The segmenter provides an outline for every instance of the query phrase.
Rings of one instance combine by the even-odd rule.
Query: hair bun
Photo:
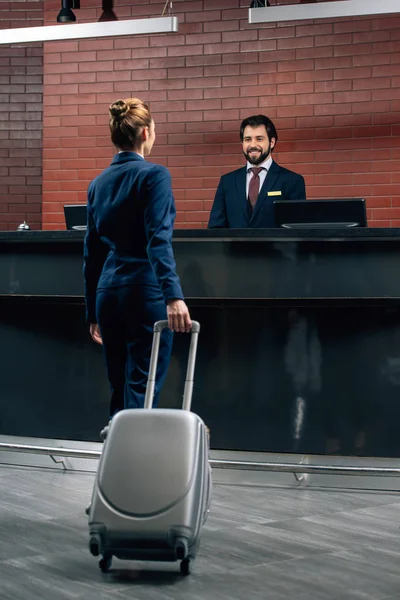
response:
[[[110,105],[109,110],[111,116],[116,119],[123,119],[129,111],[130,109],[129,105],[123,100],[117,100]]]

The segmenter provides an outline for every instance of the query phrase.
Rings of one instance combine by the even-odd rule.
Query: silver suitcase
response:
[[[126,409],[116,414],[109,425],[97,471],[89,513],[89,546],[91,554],[102,557],[99,563],[101,571],[107,572],[111,565],[112,558],[157,561],[180,561],[181,574],[188,574],[190,561],[195,558],[198,549],[202,526],[208,515],[211,497],[211,470],[209,466],[209,443],[208,430],[200,417],[190,411],[198,336],[200,329],[199,322],[193,322],[182,409],[162,409],[152,410],[157,362],[161,332],[168,325],[168,321],[160,321],[154,324],[154,335],[144,409]]]

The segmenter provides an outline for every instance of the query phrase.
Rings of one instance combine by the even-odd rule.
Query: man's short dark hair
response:
[[[254,128],[264,125],[270,142],[273,137],[277,143],[278,139],[278,135],[275,127],[272,121],[267,116],[263,115],[255,115],[247,118],[242,121],[240,129],[240,138],[243,143],[244,131],[247,126]]]

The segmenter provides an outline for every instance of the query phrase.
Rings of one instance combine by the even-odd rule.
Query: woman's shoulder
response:
[[[170,179],[170,175],[169,170],[165,166],[161,164],[155,163],[149,161],[145,161],[145,171],[148,177],[163,178],[163,179],[167,178]]]
[[[165,172],[169,173],[168,169],[164,165],[157,163],[151,162],[146,160],[145,162],[148,167],[149,170],[156,172]]]

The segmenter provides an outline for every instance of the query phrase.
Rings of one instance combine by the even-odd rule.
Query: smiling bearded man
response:
[[[278,134],[272,121],[264,115],[255,115],[242,121],[240,129],[240,137],[243,153],[248,162],[246,166],[226,174],[221,177],[215,196],[207,228],[272,228],[276,226],[274,217],[273,200],[306,200],[305,180],[302,176],[278,165],[271,157],[278,140]]]

